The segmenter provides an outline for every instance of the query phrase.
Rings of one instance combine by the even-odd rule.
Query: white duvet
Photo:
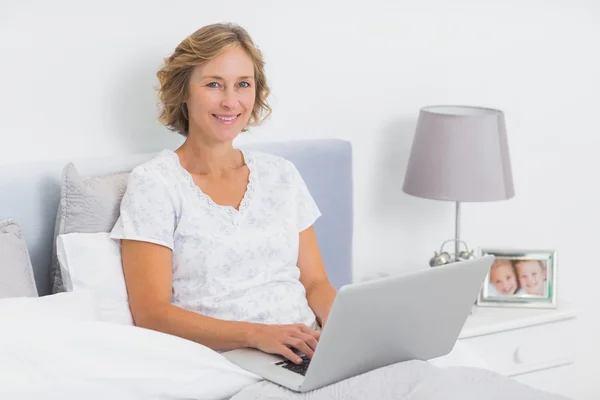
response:
[[[4,316],[0,322],[0,399],[62,399],[115,399],[225,399],[242,400],[265,399],[405,399],[416,400],[449,399],[504,399],[554,400],[560,397],[542,393],[483,369],[460,367],[438,367],[432,363],[416,361],[401,363],[370,372],[306,394],[298,394],[264,381],[232,364],[218,353],[196,343],[173,336],[136,327],[93,321],[41,318],[21,318]]]
[[[260,379],[232,364],[218,353],[204,346],[173,336],[141,328],[96,321],[71,320],[2,318],[0,322],[0,399],[70,399],[115,399],[227,399]]]

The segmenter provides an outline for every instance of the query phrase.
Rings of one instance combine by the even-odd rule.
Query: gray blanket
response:
[[[542,392],[511,379],[485,369],[462,367],[439,368],[422,361],[410,361],[385,367],[306,393],[297,393],[267,381],[261,381],[245,388],[236,394],[231,400],[357,400],[390,400],[394,399],[411,400],[522,400],[565,400],[565,397]]]

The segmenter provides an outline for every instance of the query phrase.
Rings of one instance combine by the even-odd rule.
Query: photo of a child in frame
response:
[[[525,290],[527,294],[535,296],[547,297],[548,293],[547,274],[547,270],[545,264],[540,260],[515,260],[514,263],[516,269],[520,287]]]
[[[488,276],[484,283],[477,300],[477,305],[497,307],[528,307],[553,308],[557,306],[557,254],[555,249],[504,249],[480,248],[478,253],[482,256],[487,254],[494,255],[495,259],[488,272]]]
[[[497,258],[490,267],[489,278],[489,287],[488,292],[490,296],[505,296],[522,294],[524,290],[520,288],[517,276],[517,271],[512,260],[501,258]]]
[[[533,259],[522,259],[496,258],[490,269],[489,276],[488,297],[509,296],[520,296],[525,295],[529,296],[548,297],[548,291],[547,268],[544,261]]]

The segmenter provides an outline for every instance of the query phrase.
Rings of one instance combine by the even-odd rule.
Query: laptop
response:
[[[339,289],[325,327],[322,332],[312,360],[305,356],[302,365],[295,364],[279,355],[269,354],[253,348],[236,349],[222,353],[230,361],[248,371],[296,392],[307,392],[391,364],[412,360],[428,360],[448,354],[452,349],[476,300],[494,259],[493,254],[482,257],[384,278],[346,285]]]

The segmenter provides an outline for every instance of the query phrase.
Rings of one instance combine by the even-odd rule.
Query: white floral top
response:
[[[246,191],[238,211],[234,207],[218,205],[195,184],[190,174],[180,165],[178,156],[171,150],[163,150],[156,157],[134,169],[130,174],[127,190],[122,200],[120,216],[111,233],[112,239],[129,239],[150,242],[165,246],[173,250],[172,277],[172,304],[208,316],[225,320],[245,321],[272,324],[302,323],[315,327],[317,319],[307,303],[305,290],[299,279],[300,274],[297,265],[299,242],[299,232],[311,226],[321,214],[301,176],[293,164],[284,158],[256,151],[242,150],[243,155],[250,172]]]

